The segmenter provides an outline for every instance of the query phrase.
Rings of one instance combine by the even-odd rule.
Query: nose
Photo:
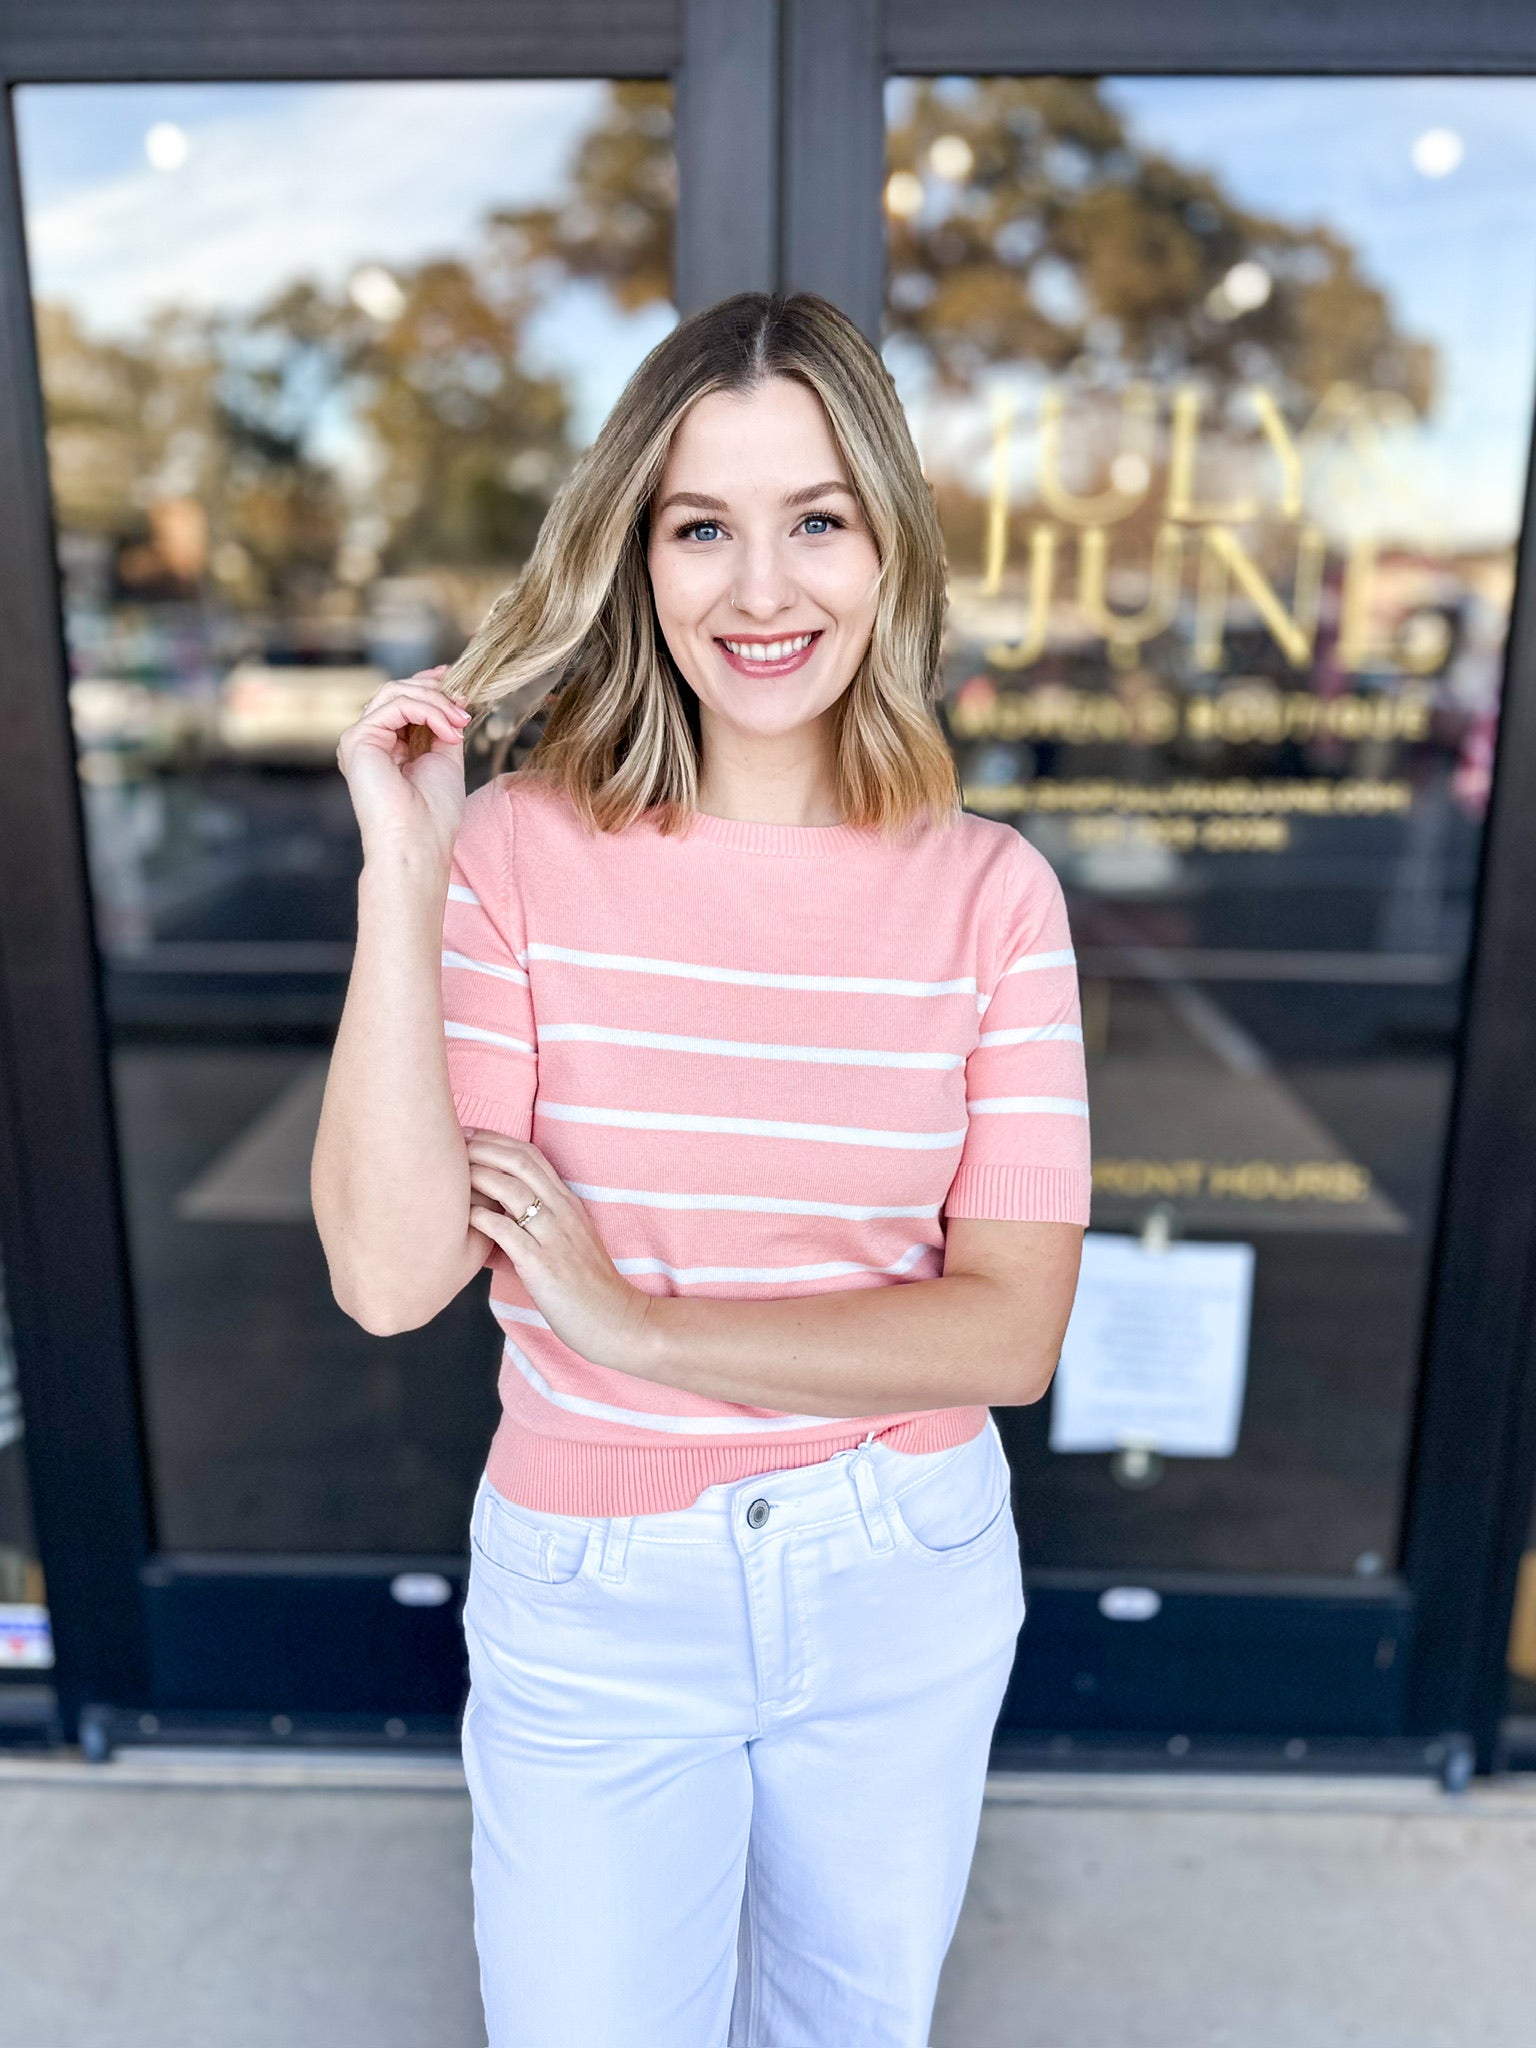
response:
[[[751,618],[766,621],[795,602],[795,587],[775,538],[770,536],[746,542],[739,560],[732,593],[733,608]]]

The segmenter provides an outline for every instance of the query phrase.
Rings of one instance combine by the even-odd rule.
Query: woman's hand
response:
[[[489,1131],[469,1132],[470,1186],[480,1201],[472,1202],[468,1221],[505,1251],[533,1302],[561,1340],[588,1362],[643,1376],[650,1297],[619,1274],[582,1205],[536,1146]],[[543,1206],[523,1227],[514,1222],[536,1200]]]
[[[436,682],[446,671],[446,664],[382,686],[373,696],[360,718],[341,735],[336,755],[358,819],[365,859],[401,849],[448,865],[466,801],[462,735],[473,714],[444,694]],[[406,727],[425,725],[432,735],[430,748],[413,761],[407,759]]]

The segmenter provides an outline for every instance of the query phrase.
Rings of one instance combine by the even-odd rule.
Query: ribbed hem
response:
[[[499,1134],[526,1141],[531,1138],[531,1113],[518,1116],[506,1102],[495,1098],[475,1096],[452,1091],[452,1100],[461,1127],[495,1131]]]
[[[1088,1226],[1091,1200],[1091,1171],[1085,1168],[1030,1166],[975,1165],[958,1170],[944,1205],[946,1216],[1021,1221],[1059,1221]]]
[[[862,1443],[869,1431],[862,1428],[808,1441],[647,1447],[544,1436],[503,1417],[488,1454],[486,1474],[493,1488],[507,1500],[535,1511],[606,1517],[675,1511],[690,1506],[708,1486],[817,1463]],[[970,1441],[987,1424],[988,1407],[969,1405],[924,1412],[876,1433],[876,1439],[889,1448],[914,1454],[945,1449]]]

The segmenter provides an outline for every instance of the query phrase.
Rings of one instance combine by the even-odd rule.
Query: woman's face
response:
[[[745,734],[766,738],[785,734],[823,716],[849,686],[866,651],[876,610],[877,549],[859,508],[820,401],[808,386],[774,377],[749,395],[711,393],[693,403],[674,435],[663,475],[651,505],[648,562],[660,627],[679,669],[698,696],[707,726],[712,715]]]

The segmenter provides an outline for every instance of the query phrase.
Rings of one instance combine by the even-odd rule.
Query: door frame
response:
[[[1068,1728],[1093,1744],[1138,1728],[1159,1748],[1170,1733],[1184,1756],[1202,1726],[1168,1675],[1190,1655],[1201,1658],[1206,1730],[1422,1743],[1439,1766],[1448,1733],[1487,1771],[1497,1762],[1515,1581],[1536,1487],[1536,958],[1528,918],[1536,895],[1536,473],[1529,464],[1495,776],[1482,853],[1473,946],[1404,1497],[1400,1571],[1368,1582],[1135,1573],[1165,1597],[1157,1622],[1129,1629],[1098,1614],[1098,1596],[1125,1573],[1033,1572],[1029,1658],[1019,1660],[1002,1727],[1015,1745],[1060,1755]],[[1191,0],[1169,11],[1131,0],[1079,0],[1069,9],[1016,0],[785,1],[784,164],[781,258],[785,286],[835,297],[878,345],[883,328],[883,87],[888,76],[1006,73],[1081,75],[1536,75],[1536,15],[1520,0],[1369,0],[1322,11],[1301,0]],[[1085,1668],[1096,1683],[1090,1715],[1072,1686]]]
[[[48,7],[0,14],[0,466],[10,497],[0,537],[0,621],[8,656],[0,671],[0,804],[10,845],[29,854],[0,863],[0,1221],[36,1535],[48,1590],[59,1728],[99,1743],[113,1712],[146,1735],[198,1719],[244,1726],[254,1711],[360,1733],[382,1725],[431,1738],[453,1725],[463,1695],[458,1616],[467,1559],[166,1553],[156,1541],[99,976],[75,764],[11,87],[31,83],[672,77],[679,181],[675,298],[684,313],[736,290],[772,287],[776,266],[777,0],[549,0],[487,8],[477,0],[311,0],[298,30],[291,12],[184,0],[56,0]],[[405,1607],[390,1595],[390,1580],[401,1570],[439,1570],[460,1596],[441,1607]],[[0,1709],[23,1690],[0,1685]]]

